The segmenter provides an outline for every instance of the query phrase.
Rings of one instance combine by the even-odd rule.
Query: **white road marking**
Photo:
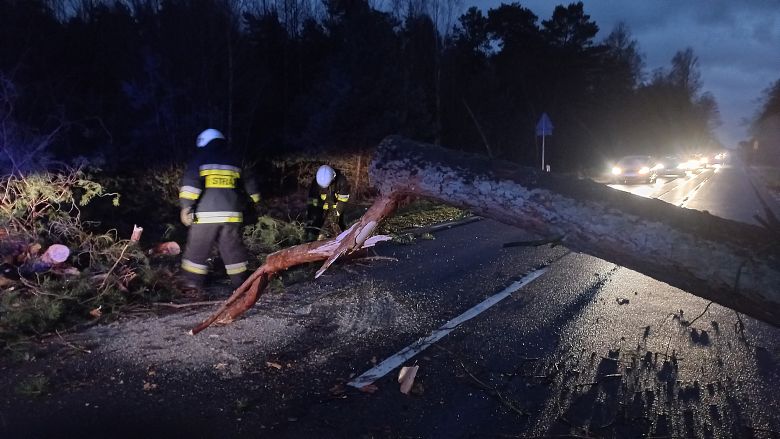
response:
[[[419,353],[451,332],[460,324],[469,320],[496,304],[516,291],[532,282],[546,272],[548,267],[543,267],[528,274],[521,279],[516,281],[500,292],[486,299],[457,317],[449,321],[426,337],[422,338],[408,346],[346,384],[358,389],[371,384]]]
[[[686,207],[687,204],[691,201],[698,190],[705,184],[706,180],[704,180],[688,193],[678,205],[680,207]]]

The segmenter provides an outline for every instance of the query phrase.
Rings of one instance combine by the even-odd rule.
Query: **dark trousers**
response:
[[[186,278],[197,286],[202,286],[208,271],[206,262],[215,243],[218,247],[219,253],[224,263],[228,275],[234,288],[240,286],[247,277],[247,253],[242,240],[242,223],[234,223],[196,224],[189,227],[187,242],[182,258],[182,265]]]

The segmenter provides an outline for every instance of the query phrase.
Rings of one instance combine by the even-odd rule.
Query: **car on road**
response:
[[[682,177],[686,175],[686,169],[688,168],[688,164],[683,160],[676,156],[664,156],[657,161],[657,174],[661,176],[671,176]]]
[[[611,175],[613,183],[655,183],[657,176],[657,164],[652,157],[644,155],[623,156],[612,168]]]
[[[700,171],[706,168],[707,161],[702,154],[689,154],[682,159],[683,163],[687,170],[693,172]]]
[[[724,151],[720,151],[722,152],[715,153],[711,162],[714,165],[724,165],[728,156],[728,153]]]

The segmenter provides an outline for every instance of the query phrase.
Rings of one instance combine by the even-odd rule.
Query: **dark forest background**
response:
[[[376,145],[385,135],[396,134],[528,165],[539,164],[540,142],[533,130],[543,111],[551,117],[556,131],[546,139],[546,154],[553,170],[570,171],[603,165],[622,154],[684,152],[714,147],[713,128],[720,122],[714,97],[702,90],[695,53],[682,47],[667,68],[645,73],[640,46],[623,24],[605,34],[580,3],[558,6],[551,17],[540,18],[516,2],[485,11],[473,8],[464,11],[456,0],[398,0],[381,10],[362,0],[292,0],[266,1],[214,0],[134,0],[114,1],[0,0],[0,95],[4,169],[22,169],[82,155],[110,170],[176,164],[192,154],[197,133],[208,126],[221,129],[250,162],[261,163],[280,156],[363,151]]]

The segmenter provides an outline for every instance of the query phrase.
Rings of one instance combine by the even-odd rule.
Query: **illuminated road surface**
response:
[[[324,429],[349,436],[374,435],[425,437],[660,437],[765,437],[767,432],[780,431],[780,412],[778,408],[780,331],[699,298],[609,262],[557,248],[501,248],[502,243],[523,240],[523,232],[488,220],[437,233],[436,239],[405,247],[387,246],[380,253],[400,260],[371,270],[374,290],[353,303],[384,302],[390,313],[372,307],[366,327],[390,314],[396,319],[357,343],[344,358],[343,373],[348,383],[377,370],[386,361],[391,363],[457,320],[541,265],[547,265],[547,272],[537,280],[468,321],[402,364],[419,366],[417,377],[420,387],[412,397],[399,393],[397,369],[371,382],[379,389],[372,395],[352,392],[336,403],[309,406],[301,410],[320,422],[280,423],[278,432],[301,438]],[[710,213],[749,222],[758,205],[743,169],[727,167],[688,175],[684,178],[660,178],[655,185],[630,185],[613,187],[687,208],[706,208]],[[324,420],[338,419],[340,413],[352,413],[358,420],[328,430]],[[353,322],[353,328],[364,328],[364,324]]]
[[[397,370],[375,380],[381,394],[351,398],[314,410],[312,417],[327,420],[341,410],[359,414],[369,426],[349,428],[350,433],[382,432],[423,437],[553,437],[571,435],[577,437],[767,437],[780,430],[780,397],[780,329],[774,328],[609,262],[560,249],[500,250],[500,241],[517,241],[522,233],[489,220],[440,233],[435,241],[422,243],[407,251],[393,250],[391,254],[419,261],[400,278],[384,285],[395,297],[422,302],[434,318],[427,332],[418,327],[407,336],[377,337],[363,351],[364,368],[359,368],[360,354],[350,361],[356,374],[375,372],[374,363],[396,358],[461,312],[469,312],[486,297],[501,291],[494,280],[529,272],[542,261],[550,262],[547,272],[536,281],[456,329],[449,335],[401,364],[419,366],[420,394],[411,397],[398,394]],[[759,205],[743,168],[723,167],[676,178],[660,178],[654,185],[616,185],[611,187],[647,197],[655,197],[684,208],[705,209],[713,214],[751,223]],[[283,431],[301,437],[316,430],[305,424],[285,425]]]

